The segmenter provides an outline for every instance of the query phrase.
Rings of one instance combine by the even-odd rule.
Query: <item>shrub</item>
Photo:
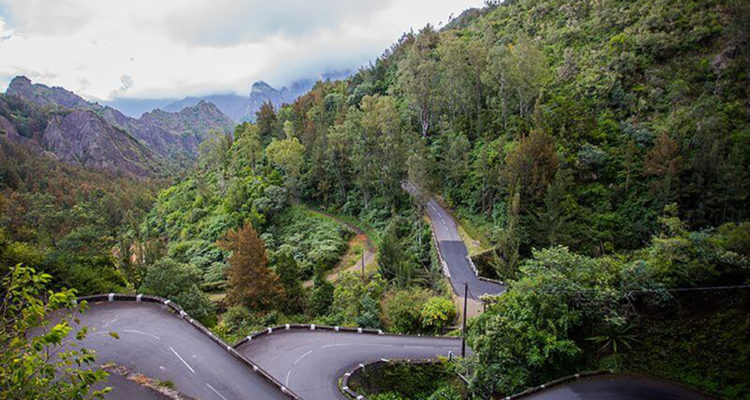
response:
[[[422,328],[421,315],[420,311],[430,298],[430,294],[428,290],[417,288],[398,290],[387,293],[381,305],[382,313],[381,319],[388,330],[397,333],[406,333],[421,332]]]
[[[447,326],[453,322],[457,314],[456,309],[452,301],[448,299],[440,297],[431,297],[420,311],[422,327],[425,329],[436,333],[440,333]]]

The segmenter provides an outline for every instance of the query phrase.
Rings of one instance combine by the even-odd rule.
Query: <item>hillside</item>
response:
[[[266,217],[269,194],[256,186],[266,178],[281,179],[288,195],[367,222],[381,233],[377,280],[386,280],[385,287],[353,289],[346,280],[336,285],[334,299],[349,296],[346,320],[334,308],[304,311],[318,321],[355,321],[418,333],[420,324],[393,315],[395,302],[416,314],[423,296],[441,295],[418,216],[422,211],[401,188],[405,179],[419,185],[422,195],[436,194],[487,239],[492,249],[484,272],[505,280],[509,289],[470,325],[469,342],[474,352],[462,371],[469,379],[468,391],[480,397],[503,396],[588,368],[648,373],[727,398],[747,397],[748,350],[743,331],[748,322],[747,291],[741,288],[750,278],[750,208],[750,133],[748,11],[746,3],[723,0],[693,2],[611,1],[596,2],[519,0],[468,12],[439,32],[429,26],[416,33],[407,33],[372,64],[343,81],[318,82],[310,91],[276,111],[265,108],[254,123],[239,126],[232,144],[222,143],[199,175],[164,192],[147,221],[156,235],[165,234],[178,243],[203,231],[214,236],[250,220],[262,239],[275,243]],[[211,243],[190,242],[192,254],[214,254]],[[221,200],[254,207],[218,207]],[[169,230],[159,224],[166,219],[180,222]],[[174,201],[170,193],[188,194],[190,189],[196,193]],[[269,308],[251,309],[259,319]],[[696,295],[680,296],[683,289],[695,290]],[[705,337],[726,337],[706,345]],[[231,305],[242,297],[227,296]]]
[[[112,173],[124,173],[140,177],[163,172],[164,167],[171,165],[187,165],[197,156],[199,144],[213,132],[226,133],[232,129],[233,123],[212,104],[203,102],[175,113],[157,111],[145,114],[139,119],[130,118],[115,109],[86,101],[73,93],[58,87],[51,88],[40,84],[32,84],[26,77],[15,77],[3,98],[3,114],[10,123],[22,126],[23,135],[34,140],[57,158],[68,163],[102,169]],[[38,126],[27,126],[24,121],[30,117],[24,113],[33,113],[38,121]],[[18,102],[29,102],[25,106]]]
[[[52,274],[54,287],[76,287],[82,294],[119,292],[140,293],[167,298],[228,343],[242,338],[281,361],[268,339],[284,336],[267,327],[310,323],[296,334],[331,335],[321,326],[370,328],[374,338],[438,335],[463,336],[470,351],[427,366],[397,365],[385,360],[368,369],[367,397],[379,400],[502,398],[587,371],[611,372],[668,381],[719,399],[750,399],[750,3],[736,0],[508,0],[487,2],[484,8],[467,10],[439,30],[430,25],[405,33],[376,60],[343,79],[324,79],[277,89],[260,80],[248,95],[188,99],[136,119],[67,92],[16,77],[0,103],[0,266],[9,270],[21,262]],[[288,365],[272,374],[291,389],[312,387],[300,367],[320,362],[319,349],[342,344],[317,342],[309,350],[296,347]],[[374,239],[377,255],[365,265],[364,245],[351,237],[350,222]],[[475,272],[462,242],[474,239],[482,248]],[[562,388],[582,398],[609,397],[601,392]],[[635,387],[615,390],[615,399],[643,393]],[[471,293],[482,274],[493,290]],[[463,299],[478,312],[460,315]],[[233,129],[223,110],[243,121]],[[374,350],[367,359],[391,358]],[[407,346],[397,345],[401,358]]]

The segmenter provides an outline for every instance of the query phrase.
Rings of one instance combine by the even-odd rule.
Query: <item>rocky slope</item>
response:
[[[31,147],[41,147],[43,151],[66,163],[140,177],[151,176],[166,171],[170,167],[187,165],[196,158],[200,142],[213,132],[228,134],[235,124],[213,104],[203,101],[175,113],[158,110],[148,113],[137,119],[126,116],[116,109],[90,102],[62,88],[33,84],[26,77],[16,77],[11,83],[5,95],[0,96],[0,130],[7,133],[2,138]]]

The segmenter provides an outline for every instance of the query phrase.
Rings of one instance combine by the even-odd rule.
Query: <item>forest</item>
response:
[[[468,342],[474,353],[453,367],[469,380],[465,388],[441,379],[430,399],[506,396],[565,375],[603,369],[647,374],[683,384],[721,398],[750,397],[750,300],[746,286],[750,281],[750,6],[739,0],[648,1],[644,0],[551,1],[509,0],[465,13],[439,30],[431,26],[406,34],[369,65],[344,80],[318,82],[309,92],[277,109],[267,102],[257,113],[255,122],[239,124],[231,135],[215,135],[202,143],[196,167],[171,182],[103,178],[59,164],[41,165],[33,155],[15,154],[29,173],[23,183],[3,186],[0,255],[3,265],[31,264],[53,275],[55,287],[75,287],[79,293],[134,292],[170,297],[219,335],[231,342],[266,326],[296,322],[367,327],[402,333],[458,334],[451,288],[441,271],[422,201],[433,195],[451,209],[487,255],[482,274],[507,282],[506,293],[486,300],[486,311],[469,322]],[[377,263],[362,273],[343,273],[333,282],[325,278],[350,251],[351,229],[313,210],[317,207],[366,228],[377,244]],[[382,400],[421,398],[393,391],[371,397]],[[413,196],[402,188],[407,181],[419,187]]]

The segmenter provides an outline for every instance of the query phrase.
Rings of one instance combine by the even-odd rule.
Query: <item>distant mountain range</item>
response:
[[[201,101],[206,101],[214,104],[223,113],[236,122],[254,121],[256,112],[264,102],[270,101],[277,109],[283,103],[291,103],[298,97],[311,89],[317,80],[333,80],[345,78],[351,74],[350,70],[330,72],[322,74],[317,79],[301,79],[279,89],[275,88],[263,81],[258,81],[252,84],[250,92],[247,97],[234,94],[217,94],[202,96],[191,96],[180,100],[170,99],[134,99],[120,98],[104,103],[120,110],[133,117],[139,116],[145,111],[158,108],[171,112],[178,112],[187,107],[195,106]]]
[[[24,146],[38,154],[53,157],[65,163],[104,170],[111,173],[142,177],[163,174],[176,167],[190,164],[197,156],[199,143],[212,132],[229,133],[236,124],[210,102],[200,101],[175,113],[159,110],[145,113],[138,119],[129,117],[114,108],[90,102],[63,88],[34,84],[27,77],[19,76],[12,80],[5,94],[0,96],[0,139]]]

